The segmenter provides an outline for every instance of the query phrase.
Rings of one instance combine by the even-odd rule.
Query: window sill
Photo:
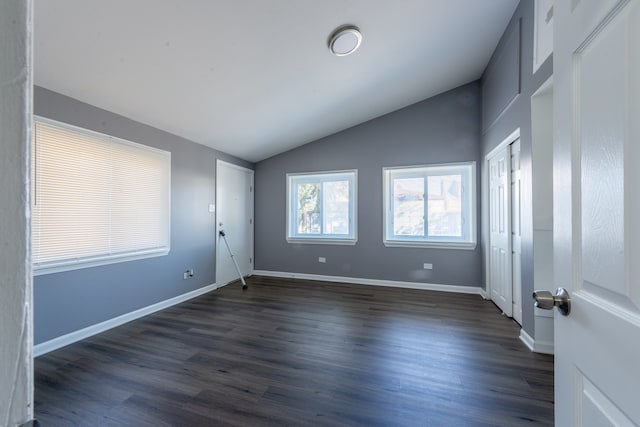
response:
[[[158,250],[142,251],[137,253],[123,254],[85,259],[76,259],[57,262],[53,262],[45,264],[33,266],[33,275],[38,276],[93,267],[112,264],[161,256],[165,256],[169,254],[169,248],[165,248]]]
[[[337,245],[354,245],[357,243],[357,239],[346,239],[324,238],[288,238],[286,239],[288,243],[297,244],[314,244]]]
[[[447,249],[470,250],[475,250],[477,245],[476,242],[428,242],[406,241],[397,241],[399,240],[387,241],[382,241],[386,247],[398,247],[421,248]]]

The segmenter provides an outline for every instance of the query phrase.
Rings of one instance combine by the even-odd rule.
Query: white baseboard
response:
[[[549,354],[554,355],[554,346],[553,342],[542,342],[534,340],[524,329],[521,329],[519,338],[531,351],[539,353]]]
[[[259,276],[290,278],[296,278],[310,280],[334,282],[380,286],[437,291],[480,295],[486,299],[486,293],[481,287],[453,285],[436,284],[416,282],[392,281],[384,280],[335,276],[321,275],[301,273],[281,272],[275,271],[255,270],[253,274]]]
[[[521,329],[519,339],[532,351],[534,351],[534,339],[523,329]]]
[[[34,346],[33,351],[33,356],[37,357],[52,351],[89,337],[121,325],[188,300],[217,289],[216,284],[212,284],[178,296],[168,299],[134,311],[70,333],[39,344]]]

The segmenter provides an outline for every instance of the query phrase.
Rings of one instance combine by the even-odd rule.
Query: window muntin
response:
[[[356,194],[357,170],[302,174],[287,174],[287,240],[291,242],[322,243],[355,244],[356,240]]]
[[[170,247],[170,214],[171,156],[168,152],[42,118],[35,118],[32,153],[32,258],[35,275],[167,254]]]
[[[388,246],[414,246],[473,249],[476,244],[475,167],[475,162],[428,166],[416,166],[384,169],[384,243]]]

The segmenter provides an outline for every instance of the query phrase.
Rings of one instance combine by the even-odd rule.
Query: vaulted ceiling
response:
[[[34,23],[35,84],[253,162],[263,159],[390,112],[480,78],[519,0],[105,0],[35,0]],[[354,54],[340,58],[331,54],[326,44],[333,29],[345,24],[357,24],[363,35],[362,45]]]

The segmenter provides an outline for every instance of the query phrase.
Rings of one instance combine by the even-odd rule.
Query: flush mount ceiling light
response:
[[[360,45],[362,40],[362,36],[358,28],[352,25],[347,25],[338,28],[330,35],[328,44],[331,52],[332,53],[337,56],[345,56],[354,52]]]

